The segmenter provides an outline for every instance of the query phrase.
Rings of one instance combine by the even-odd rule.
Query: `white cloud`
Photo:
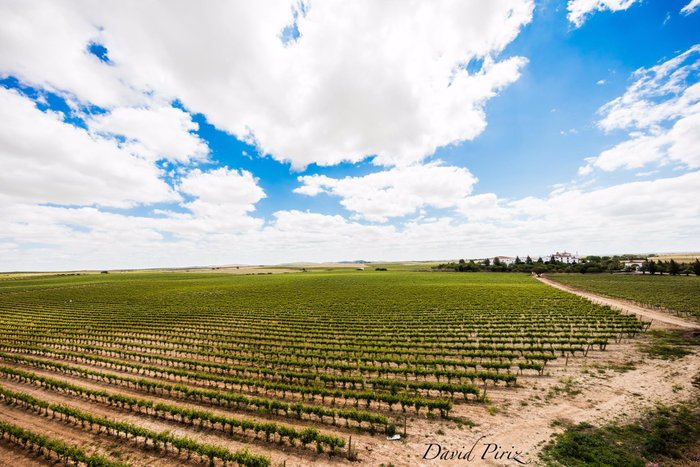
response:
[[[373,221],[384,221],[391,217],[397,217],[415,213],[418,209],[426,207],[443,208],[455,207],[470,194],[477,179],[465,168],[441,165],[440,163],[429,164],[395,168],[359,177],[347,177],[340,179],[319,175],[302,176],[297,179],[304,184],[293,191],[298,193],[313,196],[323,193],[341,197],[340,203],[347,209],[365,219]]]
[[[89,118],[87,122],[90,129],[97,132],[127,137],[127,143],[123,146],[149,160],[167,159],[179,162],[187,162],[191,160],[201,160],[206,158],[208,154],[208,148],[205,142],[192,132],[199,128],[189,114],[180,109],[168,106],[163,106],[155,109],[145,108],[117,108],[106,114],[102,114]]]
[[[253,211],[255,204],[266,196],[262,188],[257,185],[257,181],[250,172],[243,170],[239,171],[222,168],[203,173],[199,168],[189,172],[186,177],[181,180],[178,186],[179,191],[197,197],[195,201],[184,205],[196,213],[208,212],[211,205],[235,213]]]
[[[602,79],[601,79],[596,82],[597,85],[604,85],[606,82],[606,80]]]
[[[653,171],[648,171],[635,173],[635,176],[638,177],[645,177],[653,175],[659,172],[657,171],[659,170],[651,170]]]
[[[14,91],[0,88],[0,121],[4,122],[0,128],[0,193],[9,199],[26,202],[127,207],[135,205],[169,201],[175,201],[180,198],[167,184],[160,179],[161,173],[157,167],[119,147],[115,141],[90,135],[86,130],[64,122],[62,114],[41,112],[32,101]]]
[[[677,56],[651,68],[638,70],[633,75],[636,79],[623,95],[609,102],[598,111],[602,116],[598,124],[605,132],[619,129],[631,131],[628,139],[594,157],[588,158],[585,166],[579,169],[580,176],[590,174],[595,168],[610,172],[620,168],[633,169],[640,168],[652,163],[664,164],[679,163],[688,168],[700,167],[700,83],[691,84],[700,74],[700,46],[694,46]]]
[[[687,4],[680,10],[682,14],[687,15],[689,15],[693,13],[697,10],[700,5],[700,0],[692,0]]]
[[[573,23],[576,27],[580,27],[587,19],[592,14],[597,11],[609,10],[614,12],[626,10],[639,0],[569,0],[567,7],[568,13],[567,17],[569,21]]]
[[[0,73],[16,75],[23,81],[108,108],[148,106],[154,108],[178,98],[192,112],[201,112],[218,127],[258,145],[262,151],[299,168],[314,162],[325,165],[377,155],[376,163],[388,165],[414,163],[433,153],[437,147],[471,139],[482,132],[486,124],[483,107],[499,90],[516,80],[526,61],[523,57],[495,58],[532,18],[532,0],[500,0],[488,2],[443,2],[432,4],[363,1],[357,2],[329,1],[314,3],[296,20],[301,37],[285,46],[280,39],[281,30],[292,21],[293,0],[272,2],[208,2],[204,4],[110,3],[80,3],[9,2],[2,5]],[[91,41],[106,46],[111,63],[107,65],[85,50]],[[472,60],[484,60],[480,71],[470,74],[463,68]]]
[[[554,248],[565,248],[584,253],[667,251],[670,245],[679,251],[697,248],[697,232],[700,227],[700,205],[689,201],[700,198],[700,171],[670,178],[627,183],[599,189],[560,189],[545,198],[529,197],[513,201],[501,200],[491,194],[467,197],[468,220],[446,217],[412,221],[400,226],[385,224],[365,224],[339,216],[293,210],[276,212],[269,224],[202,234],[195,216],[152,218],[106,213],[93,208],[70,209],[31,205],[0,205],[0,229],[4,234],[0,270],[61,268],[68,264],[76,268],[179,266],[202,264],[250,263],[254,264],[347,259],[443,259],[519,253],[547,254]],[[192,189],[214,204],[222,201],[217,195],[211,198],[197,187]],[[260,193],[237,197],[244,205],[257,197]],[[231,178],[245,185],[246,175],[234,172]],[[32,254],[27,254],[26,244],[32,244]],[[71,229],[73,224],[83,226],[79,231]],[[498,216],[489,216],[490,209]]]
[[[602,107],[598,112],[603,116],[598,125],[605,130],[634,128],[641,129],[652,127],[666,120],[678,118],[699,111],[700,91],[700,83],[690,84],[693,76],[697,77],[700,70],[700,45],[695,45],[679,55],[651,68],[637,70],[632,76],[636,79],[623,95],[611,101]]]
[[[493,193],[486,193],[468,197],[460,201],[458,205],[458,212],[463,216],[471,221],[496,221],[509,219],[515,215],[512,210],[504,206],[505,202],[501,200]]]
[[[140,105],[149,98],[139,88],[134,86],[125,79],[119,66],[108,66],[86,50],[90,42],[103,40],[99,21],[78,12],[85,6],[80,2],[45,2],[29,0],[25,2],[3,2],[0,6],[0,15],[3,19],[0,25],[0,75],[12,75],[29,84],[61,93],[68,97],[75,96],[82,101],[105,107],[120,105]]]
[[[0,162],[0,270],[26,269],[182,266],[197,264],[274,263],[299,260],[452,258],[521,252],[548,253],[553,245],[584,252],[645,251],[696,248],[699,223],[700,172],[597,189],[559,185],[547,196],[508,200],[491,193],[471,195],[477,179],[465,168],[421,162],[438,147],[476,137],[486,126],[485,103],[518,78],[526,59],[499,55],[532,17],[532,1],[450,2],[435,4],[359,1],[314,3],[295,19],[301,37],[283,45],[279,33],[293,21],[292,0],[275,2],[140,3],[38,2],[0,2],[0,76],[14,75],[24,83],[61,94],[88,125],[88,130],[65,123],[62,114],[40,112],[29,99],[12,91],[0,90]],[[697,73],[697,47],[674,59],[637,73],[627,93],[601,109],[601,129],[632,131],[628,140],[590,160],[581,172],[641,167],[653,163],[699,167],[698,87],[687,85]],[[324,166],[371,156],[386,169],[360,177],[303,176],[297,194],[335,196],[353,217],[290,210],[278,211],[265,223],[254,211],[266,194],[252,172],[225,168],[192,168],[209,153],[189,113],[171,106],[177,100],[191,113],[202,112],[210,122],[298,168],[314,162]],[[569,1],[569,18],[578,25],[594,10],[628,8],[633,2]],[[94,206],[126,207],[170,202],[170,206],[150,215],[108,213]],[[91,41],[107,47],[110,64],[101,61],[86,50]],[[162,157],[179,164],[166,178],[155,162]],[[104,107],[107,113],[90,116],[79,114],[86,104]],[[450,209],[443,217],[425,218],[428,209]],[[396,226],[383,221],[410,215],[413,219]],[[76,205],[70,209],[45,203]]]

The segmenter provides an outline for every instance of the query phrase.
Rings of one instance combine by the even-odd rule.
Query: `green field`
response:
[[[306,460],[323,455],[326,462],[356,454],[347,445],[350,436],[361,446],[363,439],[392,431],[407,414],[439,424],[459,404],[479,404],[493,388],[512,386],[522,372],[539,377],[548,363],[559,358],[604,349],[610,339],[640,332],[642,322],[540,283],[527,275],[478,273],[470,274],[350,271],[267,275],[240,275],[197,273],[134,273],[15,277],[0,280],[0,400],[84,426],[98,425],[117,436],[138,436],[181,452],[248,465],[261,465],[299,456]],[[90,415],[89,406],[108,407],[118,420],[125,411],[191,430],[204,425],[251,448],[255,455],[227,445],[187,444],[187,438],[147,430],[136,423],[114,424],[113,419]],[[62,405],[51,404],[40,396],[56,392],[67,401]],[[39,396],[23,393],[23,384],[43,388]],[[85,382],[100,382],[108,389],[91,389]]]
[[[694,276],[645,275],[577,274],[550,274],[549,277],[562,283],[568,285],[592,292],[605,295],[634,301],[644,305],[663,308],[700,317],[700,277]]]

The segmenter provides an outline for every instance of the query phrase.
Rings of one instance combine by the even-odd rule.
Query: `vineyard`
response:
[[[548,276],[561,283],[595,293],[633,301],[648,306],[663,309],[686,316],[690,315],[700,318],[700,277],[695,276],[645,275],[638,274],[630,275],[590,274],[555,274]]]
[[[645,323],[537,282],[527,275],[341,271],[259,275],[237,275],[206,273],[136,273],[11,277],[0,278],[0,429],[2,449],[22,449],[34,459],[96,466],[197,464],[246,466],[365,463],[373,466],[372,453],[363,446],[386,442],[386,434],[417,436],[412,424],[425,422],[436,426],[484,407],[491,395],[500,391],[517,391],[519,379],[547,378],[547,368],[593,352],[603,352],[609,343],[644,331]]]

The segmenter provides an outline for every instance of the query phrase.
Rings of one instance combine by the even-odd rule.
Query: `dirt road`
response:
[[[652,321],[651,327],[656,329],[671,328],[695,329],[700,328],[697,323],[656,310],[646,308],[628,301],[599,295],[562,284],[546,277],[536,277],[539,281],[556,288],[579,296],[587,299],[594,303],[602,305],[606,305],[624,312],[637,315]]]

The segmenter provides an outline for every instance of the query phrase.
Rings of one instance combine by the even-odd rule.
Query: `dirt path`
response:
[[[643,307],[628,301],[604,296],[585,291],[557,282],[546,277],[536,277],[540,282],[587,299],[593,303],[602,305],[606,305],[629,314],[634,314],[652,320],[651,328],[679,328],[694,329],[698,328],[698,324],[682,318],[673,316],[663,312]]]
[[[575,423],[588,422],[597,426],[612,421],[624,422],[634,419],[657,403],[671,404],[699,397],[700,392],[689,383],[693,375],[700,373],[700,350],[679,360],[659,360],[642,357],[637,347],[651,339],[648,335],[624,340],[618,344],[610,344],[607,351],[590,351],[588,356],[570,359],[568,366],[563,364],[549,366],[545,376],[519,378],[519,388],[491,391],[489,405],[461,404],[453,408],[452,421],[408,419],[408,440],[392,443],[378,439],[360,453],[374,465],[391,463],[397,466],[516,466],[521,464],[511,458],[516,451],[520,452],[519,458],[533,466],[539,465],[538,453],[554,434],[563,430],[559,422]],[[443,454],[446,450],[467,452],[474,446],[472,460],[433,458],[438,451],[438,444]],[[504,457],[494,459],[495,453],[489,453],[482,459],[485,450],[495,449]],[[469,420],[476,425],[471,428],[458,420]],[[430,442],[435,445],[429,452]]]
[[[31,411],[9,406],[4,403],[0,403],[0,418],[28,430],[43,434],[53,439],[60,440],[70,445],[78,446],[89,453],[98,453],[107,457],[134,465],[146,465],[156,467],[166,467],[171,466],[179,461],[173,456],[162,456],[139,449],[133,444],[102,434],[81,429],[75,426],[53,419],[40,416]],[[3,441],[3,445],[8,447],[7,453],[9,457],[5,457],[5,453],[0,453],[0,465],[7,465],[18,466],[31,465],[31,456],[24,456],[19,452],[20,448],[10,448],[7,442]],[[21,463],[11,463],[13,459],[24,459],[28,460],[27,464]],[[54,465],[38,457],[34,461],[47,465]],[[185,465],[184,461],[181,465]]]
[[[15,467],[19,466],[26,467],[40,467],[49,465],[53,465],[49,461],[36,454],[30,454],[25,450],[5,440],[0,441],[0,467]]]
[[[452,412],[453,422],[408,419],[408,440],[394,444],[380,441],[371,444],[365,454],[377,464],[381,463],[399,466],[522,466],[514,457],[533,465],[539,465],[538,453],[554,434],[564,430],[559,422],[574,423],[588,422],[597,426],[612,421],[624,422],[633,420],[658,403],[671,404],[700,397],[700,392],[689,383],[693,376],[700,373],[700,349],[678,360],[662,360],[649,358],[639,351],[639,346],[652,341],[652,336],[640,335],[632,339],[625,338],[619,343],[610,343],[606,351],[592,351],[585,357],[570,358],[568,365],[559,360],[547,365],[545,376],[522,376],[518,378],[518,388],[492,390],[489,394],[491,405],[456,405]],[[583,297],[595,303],[605,305],[652,320],[652,327],[664,329],[697,329],[697,325],[684,319],[622,301],[572,289],[545,278],[540,278],[546,284]],[[468,420],[476,424],[471,428],[458,421]]]
[[[238,410],[234,407],[225,407],[204,402],[193,401],[189,399],[157,395],[140,389],[107,383],[37,368],[27,365],[21,365],[11,362],[2,361],[2,365],[37,374],[41,376],[63,381],[85,388],[95,390],[105,390],[112,394],[129,396],[158,403],[160,402],[180,407],[191,409],[204,410],[218,415],[231,416],[264,422],[274,422],[292,427],[300,431],[308,427],[313,427],[326,434],[334,434],[346,438],[350,435],[359,440],[370,435],[351,428],[344,428],[342,420],[335,426],[329,423],[322,423],[307,419],[300,420],[295,417],[287,417],[268,414],[260,414],[255,411]],[[14,381],[4,375],[0,374],[0,383]]]
[[[278,465],[284,462],[289,466],[310,465],[316,463],[331,463],[335,465],[345,464],[350,466],[350,462],[339,456],[335,456],[331,460],[327,454],[317,454],[314,450],[306,448],[293,448],[289,446],[270,443],[247,436],[239,436],[231,437],[217,430],[200,429],[174,421],[170,421],[90,401],[72,395],[46,390],[30,384],[2,378],[0,382],[4,387],[31,395],[47,402],[68,405],[97,416],[101,416],[120,420],[155,431],[168,431],[177,436],[187,437],[201,442],[224,447],[232,451],[247,448],[256,454],[266,455],[272,459],[273,465]]]

